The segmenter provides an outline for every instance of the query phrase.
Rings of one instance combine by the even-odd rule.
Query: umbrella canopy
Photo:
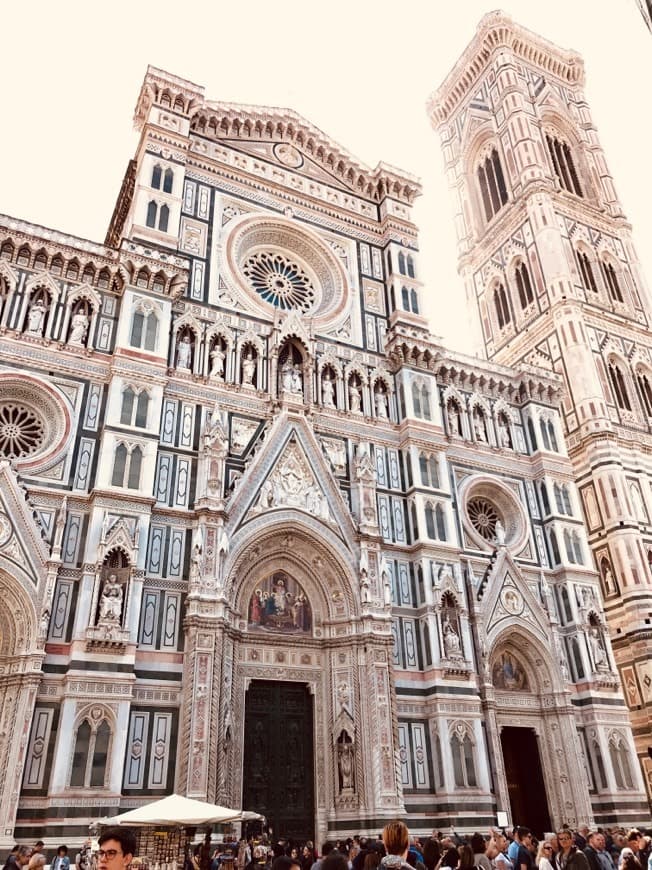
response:
[[[231,809],[174,794],[103,821],[107,824],[131,826],[156,825],[174,825],[195,826],[236,821],[247,821],[264,818],[257,813]]]

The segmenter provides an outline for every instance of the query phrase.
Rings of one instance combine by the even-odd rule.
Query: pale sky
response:
[[[381,160],[421,177],[424,191],[413,213],[420,230],[420,267],[432,330],[452,348],[470,352],[462,283],[456,270],[456,243],[438,139],[426,115],[425,104],[470,40],[482,15],[497,7],[488,0],[459,0],[451,3],[434,0],[332,0],[328,4],[295,0],[185,1],[114,0],[106,4],[42,0],[24,1],[3,7],[3,42],[0,58],[3,121],[0,142],[0,212],[97,241],[103,241],[123,175],[138,140],[132,128],[133,109],[148,62],[204,86],[209,100],[287,107],[296,110],[369,167]],[[651,152],[652,130],[652,40],[634,0],[507,0],[502,8],[515,20],[561,46],[577,50],[584,57],[587,79],[586,92],[620,199],[634,228],[634,237],[648,280],[652,282]]]

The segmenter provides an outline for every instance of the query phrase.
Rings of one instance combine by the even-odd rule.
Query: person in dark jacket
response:
[[[559,846],[559,851],[556,856],[557,866],[562,870],[590,870],[588,861],[584,853],[573,844],[573,836],[571,831],[563,828],[557,835]]]
[[[590,870],[616,870],[611,856],[606,849],[606,841],[604,835],[600,832],[590,832],[587,837],[587,845],[583,851],[589,863]]]

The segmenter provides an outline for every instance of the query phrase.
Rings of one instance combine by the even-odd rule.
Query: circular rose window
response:
[[[309,315],[315,327],[331,329],[346,318],[349,309],[350,295],[347,276],[340,259],[322,237],[298,220],[269,214],[246,214],[230,222],[228,235],[224,247],[223,275],[233,288],[237,288],[245,302],[251,303],[261,314],[269,316],[274,310],[291,311]]]
[[[24,372],[0,372],[0,458],[10,459],[21,472],[32,473],[45,470],[61,459],[70,441],[72,430],[72,414],[68,403],[61,393],[51,384]]]
[[[528,517],[516,491],[500,479],[487,475],[470,475],[459,484],[459,502],[461,506],[461,516],[467,538],[471,544],[482,550],[504,545],[516,553],[520,552],[527,542],[529,531]]]
[[[11,459],[29,455],[38,451],[44,441],[45,429],[44,423],[31,408],[15,403],[7,403],[0,406],[0,456]]]
[[[471,523],[476,531],[485,539],[491,541],[495,540],[496,534],[496,524],[500,517],[495,505],[485,498],[477,497],[469,500],[467,510]]]
[[[263,300],[283,310],[299,309],[304,312],[309,311],[314,305],[316,294],[311,278],[299,264],[281,253],[270,251],[261,251],[252,255],[243,263],[242,270],[254,289]]]

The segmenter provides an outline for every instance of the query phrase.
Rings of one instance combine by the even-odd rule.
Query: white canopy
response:
[[[231,809],[174,794],[102,821],[104,824],[133,826],[156,825],[169,825],[196,826],[228,822],[256,820],[264,817],[254,812]]]

